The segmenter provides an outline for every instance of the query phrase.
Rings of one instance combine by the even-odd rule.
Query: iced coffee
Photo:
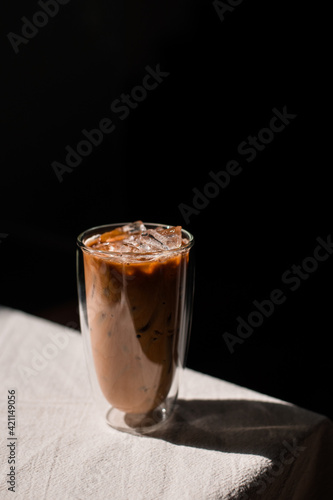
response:
[[[153,410],[166,400],[173,382],[177,366],[182,363],[183,354],[181,337],[187,334],[186,329],[185,299],[187,270],[191,243],[180,226],[170,227],[153,225],[145,226],[140,220],[91,236],[83,241],[84,274],[87,312],[91,349],[95,370],[100,388],[107,401],[115,408],[127,414],[146,414]]]

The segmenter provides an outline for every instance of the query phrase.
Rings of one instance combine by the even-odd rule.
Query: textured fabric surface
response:
[[[290,404],[188,369],[184,372],[177,409],[166,428],[148,436],[138,437],[116,431],[109,427],[98,413],[92,398],[80,334],[64,327],[17,311],[0,308],[0,372],[1,388],[0,437],[0,498],[32,500],[41,499],[180,500],[250,499],[303,500],[332,500],[333,423],[325,417]],[[15,463],[15,494],[7,489],[9,443],[7,405],[7,391],[14,388],[16,392]]]

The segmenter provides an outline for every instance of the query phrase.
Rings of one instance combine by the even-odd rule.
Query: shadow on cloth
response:
[[[225,452],[252,454],[258,454],[271,458],[275,457],[277,453],[285,447],[285,441],[292,447],[301,442],[312,426],[318,424],[318,415],[293,405],[275,403],[263,401],[239,400],[179,400],[173,415],[164,427],[149,434],[150,437],[166,440],[174,444]]]

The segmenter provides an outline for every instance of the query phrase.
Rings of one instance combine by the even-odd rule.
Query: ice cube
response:
[[[129,234],[134,234],[142,232],[146,229],[142,221],[138,221],[131,223],[124,226],[118,227],[109,232],[103,233],[100,238],[100,242],[113,242],[118,240],[122,240]]]
[[[159,251],[168,250],[168,248],[162,243],[158,237],[156,230],[152,229],[150,229],[140,234],[140,239],[141,243],[148,249],[145,251]]]
[[[121,228],[123,232],[131,234],[139,233],[145,231],[146,229],[143,223],[140,220],[126,225]]]
[[[161,227],[154,229],[146,229],[141,220],[136,222],[124,225],[100,236],[100,244],[107,246],[109,251],[123,253],[149,253],[162,252],[182,247],[181,226],[171,227],[166,229]]]
[[[133,234],[124,241],[124,246],[126,245],[129,251],[137,253],[147,253],[159,251],[163,251],[165,249],[162,243],[156,239],[150,234],[151,230],[140,233]]]
[[[151,252],[161,252],[178,248],[182,246],[181,226],[177,226],[166,229],[162,228],[150,229],[146,230],[141,233],[132,235],[126,239],[126,244],[132,247],[134,251],[138,251],[142,253]]]
[[[170,250],[181,247],[182,243],[181,232],[181,226],[166,229],[162,228],[153,229],[149,229],[139,233],[132,234],[122,242],[123,244],[129,247],[131,251],[143,253],[154,252],[161,252],[166,250]]]
[[[162,228],[158,228],[155,230],[150,230],[154,232],[153,236],[163,245],[164,249],[170,250],[178,248],[182,246],[181,226],[171,227],[166,229]]]

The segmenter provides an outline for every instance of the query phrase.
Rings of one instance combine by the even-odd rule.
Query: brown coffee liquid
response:
[[[173,380],[178,362],[178,342],[181,323],[186,273],[189,251],[180,249],[175,252],[154,257],[148,261],[130,258],[126,261],[110,255],[84,252],[84,262],[87,306],[93,358],[98,379],[103,394],[111,405],[127,413],[147,413],[161,404],[167,397]],[[92,241],[88,246],[98,249],[99,245]]]

